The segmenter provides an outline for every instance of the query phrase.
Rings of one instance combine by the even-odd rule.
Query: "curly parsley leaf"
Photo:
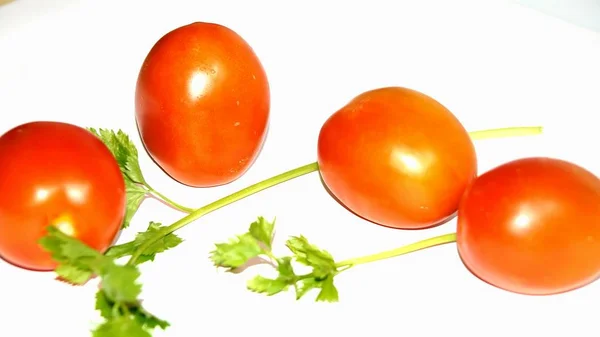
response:
[[[77,239],[67,235],[53,227],[49,227],[47,235],[40,240],[41,246],[49,252],[58,265],[57,271],[63,270],[60,276],[71,283],[79,283],[93,274],[98,275],[101,279],[100,287],[96,296],[96,307],[105,321],[93,330],[92,335],[100,337],[110,336],[115,337],[132,337],[151,336],[150,331],[157,327],[164,329],[168,327],[169,323],[156,317],[148,312],[143,308],[139,299],[142,288],[138,281],[140,273],[136,266],[130,265],[120,265],[115,262],[114,258],[100,253]]]
[[[156,222],[151,222],[145,232],[138,232],[134,240],[123,244],[112,246],[105,254],[105,255],[116,259],[131,255],[142,245],[147,241],[153,239],[159,231],[163,230],[164,226]],[[138,265],[148,261],[154,261],[157,254],[164,252],[177,246],[184,241],[174,233],[170,233],[150,245],[136,260],[135,264]]]
[[[270,296],[286,291],[293,286],[296,293],[296,299],[300,299],[311,290],[318,290],[317,301],[335,302],[339,300],[339,296],[333,280],[340,271],[330,253],[317,247],[302,236],[291,236],[286,243],[287,248],[291,251],[292,255],[279,258],[275,257],[271,251],[274,228],[274,222],[269,222],[260,216],[257,221],[251,224],[248,232],[234,237],[226,242],[215,244],[215,248],[211,253],[210,258],[216,266],[231,271],[241,267],[259,257],[269,260],[277,273],[276,278],[269,278],[258,275],[248,281],[246,285],[250,291]],[[295,262],[310,267],[312,271],[308,274],[298,275],[294,270],[292,262]]]

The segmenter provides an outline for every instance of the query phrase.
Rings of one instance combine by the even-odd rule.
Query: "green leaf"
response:
[[[297,277],[293,269],[291,262],[292,261],[291,257],[285,257],[277,260],[277,270],[279,274],[277,278],[273,279],[264,277],[259,275],[255,277],[247,282],[247,288],[253,292],[262,293],[270,296],[286,290],[297,282]]]
[[[153,261],[156,254],[164,252],[177,246],[184,241],[179,237],[173,233],[168,233],[170,234],[164,236],[159,240],[156,241],[147,248],[141,255],[148,256]],[[139,246],[147,241],[152,239],[156,236],[159,231],[163,230],[164,226],[159,223],[155,222],[150,222],[149,226],[145,232],[138,233],[134,242]]]
[[[271,222],[267,221],[264,217],[258,217],[258,220],[254,222],[250,225],[249,233],[257,240],[263,243],[270,251],[273,238],[274,231],[275,221]]]
[[[117,302],[111,300],[103,289],[100,289],[96,295],[96,304],[95,308],[100,312],[101,316],[108,320],[125,315],[130,315],[142,326],[147,329],[153,329],[158,327],[164,329],[170,326],[168,322],[157,317],[148,312],[141,306],[139,301],[127,303],[120,303],[120,305],[116,305]]]
[[[312,267],[315,277],[320,278],[336,272],[337,268],[334,260],[330,253],[324,250],[319,249],[318,247],[308,242],[308,240],[303,236],[295,237],[297,236],[293,236],[287,240],[286,245],[292,252],[294,254],[296,261],[305,265]]]
[[[123,244],[112,246],[104,255],[115,258],[119,258],[132,255],[138,248],[149,240],[153,240],[157,236],[159,231],[163,230],[165,227],[156,222],[150,222],[146,231],[142,232],[138,232],[134,240]],[[138,265],[148,261],[154,261],[157,254],[164,252],[177,246],[184,241],[174,233],[169,233],[147,247],[136,261],[136,265]]]
[[[279,276],[280,278],[291,279],[295,279],[296,277],[293,267],[291,263],[293,258],[289,257],[284,257],[282,258],[277,259],[277,271],[279,272]]]
[[[101,316],[106,319],[109,319],[113,317],[113,308],[114,302],[111,302],[107,297],[106,293],[101,289],[100,290],[96,292],[96,300],[95,309],[98,310]]]
[[[137,148],[126,134],[122,130],[115,131],[107,129],[103,129],[87,128],[87,130],[98,137],[108,148],[115,158],[123,175],[126,187],[126,196],[127,202],[125,215],[122,226],[123,229],[128,227],[132,218],[139,208],[148,192],[148,186],[142,173],[139,163]]]
[[[215,245],[215,249],[210,254],[210,258],[216,266],[227,268],[231,270],[243,266],[251,259],[265,253],[257,240],[249,233],[242,234],[244,235],[239,235],[225,243],[219,243]]]
[[[321,290],[318,295],[316,299],[317,301],[332,302],[337,302],[339,299],[337,288],[335,286],[333,280],[333,275],[328,275],[325,279],[320,282],[320,286]]]
[[[107,298],[113,302],[130,303],[136,302],[138,297],[141,293],[141,285],[137,281],[140,275],[139,271],[135,266],[127,265],[121,265],[111,264],[102,274],[102,288],[105,292]]]
[[[272,279],[263,277],[259,275],[251,279],[247,283],[247,288],[252,291],[259,293],[263,293],[269,296],[276,294],[287,289],[290,285],[286,280],[277,278],[278,279]]]
[[[313,277],[314,278],[307,278],[300,280],[296,283],[296,299],[299,300],[311,290],[320,288],[320,282],[318,281]]]
[[[164,330],[171,325],[170,323],[155,316],[151,314],[146,311],[140,306],[129,310],[137,321],[147,329],[151,329],[160,328]]]
[[[58,263],[56,270],[57,274],[66,281],[75,284],[84,284],[94,273],[98,273],[108,262],[101,253],[86,245],[82,242],[63,233],[55,227],[48,227],[48,234],[38,241],[43,249],[49,252],[54,260]]]
[[[92,333],[92,337],[153,337],[134,317],[120,316],[107,321],[96,328]]]
[[[72,284],[77,285],[83,285],[92,278],[93,274],[91,270],[74,265],[66,264],[59,264],[55,269],[55,273],[62,279]]]
[[[101,279],[101,286],[96,295],[96,308],[105,321],[92,332],[93,336],[109,337],[124,337],[151,336],[148,330],[158,326],[164,328],[168,326],[167,322],[156,317],[144,310],[139,299],[141,292],[141,284],[137,283],[140,273],[135,265],[116,265],[114,257],[104,255],[77,239],[67,235],[53,227],[48,227],[48,234],[41,239],[40,243],[43,248],[51,253],[54,260],[58,262],[57,273],[68,281],[74,283],[82,283],[94,274],[98,275]]]
[[[148,191],[145,187],[145,185],[141,185],[137,183],[135,183],[128,179],[125,179],[126,191],[126,208],[125,217],[123,221],[122,228],[126,228],[129,227],[131,220],[148,194]]]
[[[121,130],[116,131],[102,128],[97,129],[93,128],[86,128],[92,133],[98,137],[108,148],[116,159],[120,167],[123,174],[133,182],[145,185],[146,183],[139,164],[138,152],[136,146],[130,139],[128,135]]]
[[[272,266],[277,270],[277,278],[268,278],[261,275],[256,276],[249,280],[246,285],[250,291],[270,296],[286,291],[293,285],[298,300],[314,289],[319,291],[315,301],[335,302],[339,300],[338,291],[333,282],[335,276],[339,273],[335,261],[330,253],[312,244],[303,236],[292,236],[286,241],[286,245],[293,255],[278,258],[274,257],[271,251],[271,242],[273,238],[275,221],[269,222],[260,216],[257,221],[252,223],[248,233],[239,235],[225,243],[216,244],[211,256],[212,261],[219,267],[224,267],[233,270],[242,266],[252,259],[265,254],[274,262]],[[292,265],[292,260],[310,267],[312,271],[308,274],[300,275],[296,274]]]

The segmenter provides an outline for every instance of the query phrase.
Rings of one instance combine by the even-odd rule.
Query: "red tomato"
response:
[[[477,163],[475,149],[469,134],[451,112],[431,97],[411,89],[396,87],[386,87],[362,93],[332,115],[323,125],[318,140],[318,161],[323,181],[335,197],[344,205],[359,216],[376,223],[402,229],[416,229],[429,227],[442,223],[452,217],[456,211],[460,198],[477,173]]]
[[[31,122],[12,129],[0,137],[0,256],[8,262],[26,269],[46,271],[53,270],[56,266],[51,257],[38,243],[39,239],[46,234],[46,227],[53,225],[101,252],[105,251],[113,242],[120,228],[125,213],[126,197],[124,180],[116,161],[108,149],[96,136],[84,129],[74,125],[57,122]]]
[[[524,158],[501,165],[481,175],[466,192],[458,212],[457,244],[459,253],[466,267],[475,275],[489,284],[512,292],[535,295],[541,295],[565,292],[586,285],[600,276],[600,180],[590,172],[569,162],[550,158]]]
[[[142,140],[149,154],[162,169],[174,179],[184,184],[197,187],[207,187],[225,184],[237,179],[247,171],[257,157],[266,137],[270,107],[270,90],[266,74],[259,60],[251,48],[237,33],[221,25],[198,22],[175,29],[158,40],[147,56],[140,70],[135,97],[137,121]]]

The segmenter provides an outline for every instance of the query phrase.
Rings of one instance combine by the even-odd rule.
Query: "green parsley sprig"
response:
[[[143,175],[139,163],[138,151],[135,145],[131,140],[128,135],[121,130],[116,131],[102,128],[97,129],[93,128],[86,128],[92,133],[98,137],[108,148],[111,152],[119,165],[125,181],[127,200],[126,212],[122,227],[127,229],[133,216],[137,211],[144,200],[149,197],[155,198],[169,206],[185,213],[193,212],[193,208],[183,206],[167,197],[150,186]]]
[[[107,256],[53,227],[49,227],[47,236],[41,239],[40,243],[43,248],[50,252],[53,258],[59,264],[55,272],[65,280],[74,284],[83,284],[93,275],[98,275],[101,279],[99,289],[96,294],[96,308],[105,320],[92,331],[92,337],[151,337],[151,331],[157,327],[165,329],[169,326],[168,322],[155,316],[144,309],[139,298],[142,290],[141,284],[137,283],[140,273],[137,266],[129,264],[125,265],[117,264],[114,257]]]
[[[305,236],[292,236],[287,240],[285,245],[291,251],[291,256],[277,257],[272,253],[272,243],[275,224],[275,220],[270,222],[261,217],[250,225],[248,232],[234,237],[225,242],[215,244],[214,250],[210,252],[210,258],[214,265],[227,271],[237,273],[259,263],[271,265],[277,273],[276,277],[266,277],[258,275],[248,281],[246,286],[249,291],[271,296],[294,288],[297,301],[312,290],[318,291],[315,301],[334,302],[339,301],[339,295],[333,279],[342,272],[354,266],[390,258],[438,245],[454,242],[456,237],[454,233],[439,236],[424,240],[395,249],[367,256],[336,262],[330,253],[309,242]],[[298,263],[312,269],[309,273],[299,274],[294,270],[293,263]]]

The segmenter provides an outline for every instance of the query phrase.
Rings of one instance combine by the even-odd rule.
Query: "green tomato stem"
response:
[[[128,262],[128,264],[134,264],[139,257],[148,247],[165,236],[179,229],[209,213],[268,188],[300,176],[313,172],[318,171],[319,167],[317,162],[313,162],[259,182],[197,209],[193,210],[175,203],[153,190],[151,191],[169,203],[181,210],[185,210],[189,214],[167,227],[156,233],[152,239],[148,240],[135,251]],[[516,136],[534,135],[542,132],[542,127],[512,127],[508,128],[503,128],[475,131],[469,133],[473,139],[485,139]]]
[[[420,241],[397,248],[387,251],[352,259],[346,260],[336,263],[336,268],[347,267],[352,267],[357,265],[364,264],[390,258],[395,257],[431,247],[453,242],[456,242],[456,232],[434,237]]]
[[[165,202],[170,206],[177,210],[181,211],[185,213],[190,213],[194,211],[196,209],[188,207],[187,207],[180,204],[174,201],[156,190],[148,185],[146,185],[150,193],[154,194],[157,197],[161,199]]]
[[[153,239],[148,240],[135,251],[128,262],[128,264],[134,264],[141,254],[151,245],[165,236],[181,228],[203,216],[225,206],[266,189],[292,179],[318,170],[318,164],[314,162],[283,173],[249,186],[243,189],[197,209],[187,215],[164,229],[156,233]]]

